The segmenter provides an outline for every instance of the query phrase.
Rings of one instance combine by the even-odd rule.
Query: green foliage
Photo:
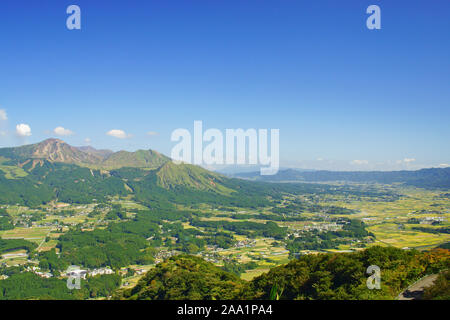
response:
[[[35,207],[48,202],[52,200],[54,196],[53,192],[49,186],[40,184],[30,176],[25,177],[21,179],[15,179],[13,180],[5,178],[4,172],[0,172],[0,203],[25,205],[31,207]]]
[[[447,249],[449,249],[450,251],[450,242],[446,242],[446,243],[440,245],[438,248]]]
[[[13,251],[21,250],[25,250],[29,252],[33,251],[37,246],[35,243],[26,240],[18,239],[0,239],[0,254],[2,254]]]
[[[203,176],[197,180],[185,180],[188,179],[175,180],[165,177],[164,184],[161,184],[157,171],[151,172],[143,178],[136,181],[129,181],[128,184],[134,191],[135,197],[138,201],[151,208],[168,209],[174,208],[173,204],[181,204],[189,206],[201,203],[214,204],[220,203],[224,205],[239,207],[255,208],[268,205],[269,201],[265,199],[265,194],[261,191],[252,195],[248,195],[237,185],[230,185],[228,180],[224,178],[220,181],[212,181],[208,180]],[[223,185],[223,188],[214,188],[210,186],[205,186],[205,182],[208,185],[211,183]],[[238,192],[231,193],[227,190],[232,190],[234,186]]]
[[[61,236],[57,246],[61,251],[61,259],[68,264],[79,265],[90,268],[95,268],[107,266],[117,268],[144,261],[149,262],[153,260],[147,255],[143,255],[141,251],[152,244],[145,239],[158,235],[160,231],[158,224],[154,223],[152,216],[146,213],[139,213],[134,220],[120,223],[112,223],[105,229],[98,229],[91,231],[72,230]]]
[[[210,263],[200,258],[191,256],[179,256],[168,259],[164,262],[159,264],[144,276],[133,289],[126,290],[116,298],[139,300],[143,299],[148,300],[222,300],[237,299],[245,296],[244,290],[245,286],[245,282],[236,276],[226,272]]]
[[[216,246],[220,248],[227,249],[232,247],[236,242],[236,241],[232,235],[228,233],[222,232],[214,232],[209,236],[205,238],[207,244],[210,245]]]
[[[247,221],[231,222],[222,220],[220,221],[211,221],[191,220],[191,225],[196,226],[214,230],[218,230],[222,229],[232,231],[237,234],[250,236],[255,237],[257,236],[272,237],[276,239],[284,239],[287,234],[287,228],[279,227],[275,222],[269,221],[265,223],[260,223]]]
[[[126,219],[126,212],[122,209],[120,205],[113,205],[112,209],[106,214],[105,219],[110,220],[115,220],[120,219],[118,220]]]
[[[256,298],[269,300],[271,291],[274,285],[284,289],[282,299],[363,299],[393,299],[405,288],[416,280],[425,275],[446,268],[450,265],[450,252],[443,250],[438,250],[426,253],[415,251],[407,251],[393,248],[373,247],[363,251],[354,253],[325,254],[301,256],[298,260],[293,260],[289,264],[271,269],[268,273],[255,278],[251,283],[251,289]],[[368,276],[365,272],[370,265],[378,265],[381,270],[381,290],[369,290],[366,286],[366,280]]]
[[[118,275],[102,275],[94,277],[90,277],[85,280],[81,280],[81,290],[71,290],[67,288],[67,280],[54,278],[44,279],[33,273],[27,272],[22,273],[13,273],[8,279],[0,281],[0,300],[32,300],[36,299],[43,300],[75,300],[91,298],[107,297],[113,294],[119,287],[121,283],[121,277]]]
[[[89,277],[86,282],[82,283],[82,289],[86,297],[92,298],[107,297],[112,296],[115,291],[119,288],[122,282],[121,276],[116,274],[109,275],[101,275],[93,277]]]
[[[130,192],[124,187],[124,182],[120,179],[101,172],[101,171],[84,168],[69,164],[44,162],[43,166],[37,166],[32,172],[32,176],[39,181],[50,188],[55,191],[56,196],[59,201],[70,203],[92,203],[95,199],[98,201],[104,201],[107,196],[112,196],[117,195],[126,196]]]
[[[102,230],[98,230],[82,232],[83,231],[72,231],[60,237],[57,247],[61,250],[61,257],[65,263],[72,265],[79,265],[90,268],[95,268],[109,266],[116,268],[123,267],[136,262],[140,256],[140,250],[146,247],[148,243],[143,237],[136,235],[118,232],[110,229]]]
[[[9,215],[6,210],[2,209],[0,209],[0,231],[5,230],[10,230],[14,228],[11,217]]]
[[[120,151],[112,154],[106,158],[103,162],[98,165],[99,167],[108,169],[115,168],[129,167],[138,168],[157,168],[170,160],[169,158],[155,151],[151,150],[139,150],[135,152]]]
[[[287,242],[286,248],[290,251],[291,256],[295,256],[302,250],[312,250],[335,249],[341,244],[345,244],[356,239],[363,239],[369,236],[375,236],[366,230],[366,225],[362,222],[356,219],[340,219],[348,223],[343,225],[342,230],[321,232],[317,230],[313,230],[309,232],[305,232],[302,236]]]
[[[434,250],[430,252],[408,251],[393,248],[373,247],[363,251],[352,253],[308,255],[292,261],[286,265],[275,268],[249,282],[244,281],[230,273],[237,273],[234,264],[226,264],[224,268],[227,272],[197,257],[187,256],[179,256],[173,257],[158,265],[146,274],[134,288],[119,293],[115,298],[126,299],[148,299],[152,300],[165,299],[186,299],[190,300],[227,299],[320,299],[393,299],[410,284],[427,274],[438,272],[450,266],[450,252],[446,250]],[[368,290],[366,283],[367,277],[366,270],[370,265],[378,265],[381,270],[381,290]],[[437,298],[441,298],[448,294],[448,275],[443,275],[432,295]]]
[[[440,273],[438,277],[435,281],[432,286],[425,288],[424,292],[423,299],[428,300],[450,300],[450,271],[445,271]]]
[[[40,253],[39,256],[39,262],[40,260],[39,267],[43,270],[47,270],[53,273],[54,274],[58,273],[63,270],[68,269],[66,268],[70,265],[62,259],[56,254],[56,250],[52,248],[52,250]]]
[[[24,300],[39,299],[43,300],[52,299],[58,299],[63,300],[74,299],[73,293],[67,287],[66,281],[54,278],[44,279],[32,273],[26,272],[12,275],[8,279],[0,281],[0,300]]]
[[[435,228],[421,227],[414,227],[411,229],[418,231],[429,233],[437,234],[442,233],[446,233],[446,234],[450,233],[450,227]]]
[[[240,275],[248,270],[252,270],[258,268],[258,264],[257,263],[252,261],[244,264],[241,264],[236,261],[227,261],[223,263],[225,264],[222,268],[223,270],[234,274],[238,276],[240,276]]]
[[[277,285],[275,284],[272,288],[269,296],[269,300],[280,300],[281,297],[284,290],[284,289],[279,290]]]

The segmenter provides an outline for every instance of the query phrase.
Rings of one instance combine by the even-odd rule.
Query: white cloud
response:
[[[350,163],[350,164],[355,165],[368,165],[369,163],[369,161],[367,160],[352,160]]]
[[[88,145],[92,144],[91,143],[91,139],[89,138],[87,138],[83,141]]]
[[[444,168],[450,167],[450,164],[440,164],[439,167]]]
[[[397,160],[396,163],[399,164],[408,164],[416,161],[416,159],[412,158],[405,158],[402,160]]]
[[[18,124],[16,127],[16,133],[18,136],[25,137],[30,136],[32,135],[30,126],[26,124]]]
[[[75,134],[70,130],[62,127],[60,126],[58,127],[56,127],[53,132],[57,135],[60,136],[67,136]]]
[[[7,115],[6,110],[2,109],[0,109],[0,121],[7,121],[8,119]]]
[[[159,134],[158,133],[153,131],[149,131],[148,133],[147,131],[147,135],[151,136],[155,136]]]
[[[106,134],[113,137],[117,138],[122,139],[130,138],[131,136],[131,135],[126,133],[125,131],[117,129],[115,129],[108,131]]]

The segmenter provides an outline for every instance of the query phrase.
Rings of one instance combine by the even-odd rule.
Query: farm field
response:
[[[353,252],[374,246],[394,247],[404,249],[428,250],[450,241],[449,233],[433,232],[449,226],[450,211],[448,197],[442,192],[396,186],[364,185],[362,189],[368,188],[372,192],[388,192],[393,196],[359,196],[351,193],[347,195],[326,193],[305,195],[288,194],[278,201],[272,201],[270,206],[259,208],[219,207],[209,204],[201,204],[194,206],[178,205],[176,210],[188,215],[189,219],[181,219],[163,215],[158,222],[162,235],[162,243],[151,248],[155,263],[134,264],[126,265],[127,275],[122,277],[122,288],[133,288],[145,273],[166,258],[187,252],[205,259],[226,270],[238,274],[241,279],[249,281],[267,272],[272,268],[286,264],[293,258],[308,254]],[[9,267],[14,266],[37,265],[42,254],[54,251],[58,256],[61,251],[57,248],[61,236],[79,230],[86,232],[105,230],[116,224],[131,222],[149,208],[127,197],[115,196],[105,203],[78,204],[52,203],[36,208],[12,205],[4,207],[16,225],[13,229],[0,231],[1,239],[24,239],[37,245],[34,256],[23,250],[7,252],[0,261]],[[361,237],[337,237],[330,242],[321,238],[324,234],[343,233],[348,223],[364,223],[358,228],[367,234]],[[210,244],[202,248],[192,244],[209,239],[216,234],[221,234],[229,242],[226,246]],[[269,225],[282,233],[283,237],[266,236],[251,227]],[[148,249],[140,249],[143,254]],[[303,239],[307,242],[296,242]]]
[[[44,240],[46,236],[47,236],[51,229],[44,227],[32,227],[28,228],[17,228],[10,230],[4,231],[0,233],[2,239],[22,239],[37,243],[38,244]]]

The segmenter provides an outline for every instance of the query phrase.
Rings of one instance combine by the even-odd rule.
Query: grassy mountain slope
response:
[[[139,150],[135,152],[120,151],[110,155],[103,161],[98,165],[101,167],[107,169],[115,169],[123,167],[130,167],[141,168],[154,169],[159,167],[170,160],[169,158],[155,151],[151,150]]]
[[[172,162],[168,162],[158,169],[156,174],[158,185],[166,189],[173,189],[180,186],[200,190],[212,191],[223,194],[230,194],[235,191],[222,185],[222,184],[227,178],[223,176],[193,165],[183,164],[175,164]]]
[[[136,170],[132,173],[124,168],[119,171],[113,171],[113,175],[120,174],[124,175],[124,171],[128,171],[127,174],[133,174],[134,179],[127,182],[132,189],[136,200],[152,208],[159,207],[170,207],[174,204],[195,205],[202,203],[252,207],[267,204],[266,195],[265,190],[259,188],[258,192],[250,196],[240,191],[237,187],[230,184],[227,178],[220,176],[201,168],[188,165],[175,165],[170,162],[158,169],[148,172],[141,171],[141,176]]]

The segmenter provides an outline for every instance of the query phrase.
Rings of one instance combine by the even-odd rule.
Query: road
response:
[[[400,300],[417,300],[421,299],[422,296],[425,288],[431,286],[437,278],[438,276],[437,274],[433,274],[422,279],[415,283],[406,290],[399,295],[397,299]]]

